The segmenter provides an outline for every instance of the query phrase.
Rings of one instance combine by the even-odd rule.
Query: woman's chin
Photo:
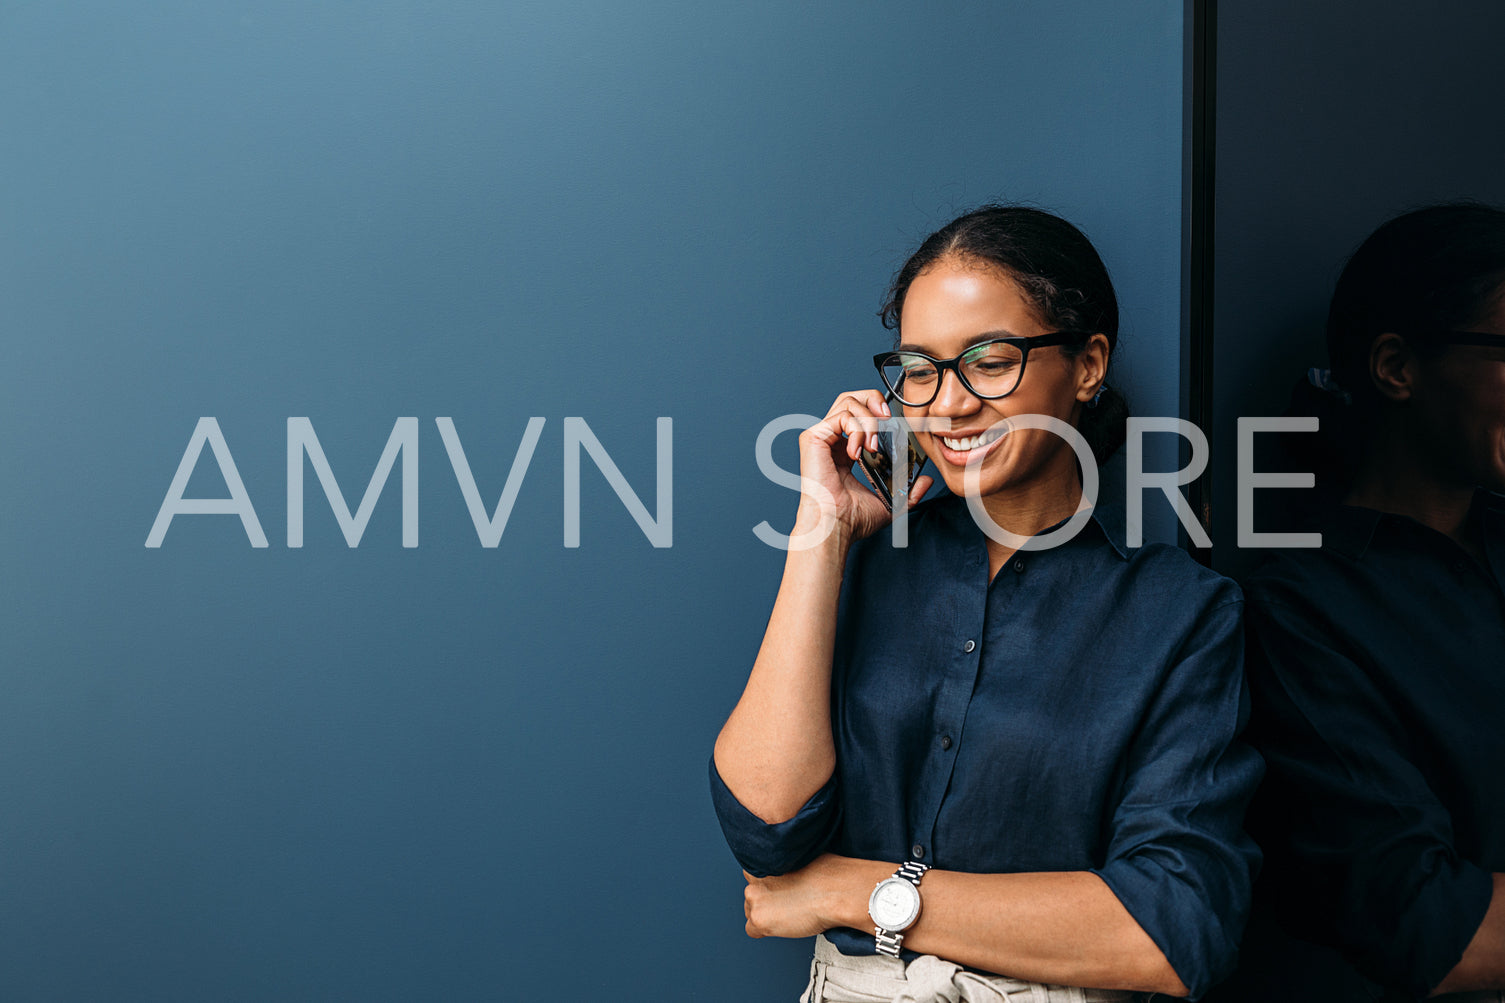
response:
[[[961,468],[948,466],[942,470],[940,479],[952,494],[963,497],[967,492],[965,471]],[[1006,479],[998,476],[994,471],[984,470],[974,483],[974,493],[980,497],[987,497],[1000,489]]]

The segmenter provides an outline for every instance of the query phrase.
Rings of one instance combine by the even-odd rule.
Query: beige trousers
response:
[[[885,955],[851,956],[842,954],[822,934],[816,938],[810,980],[799,1003],[1137,1003],[1148,999],[1148,994],[1119,990],[1089,989],[1044,984],[979,973],[931,955],[923,955],[908,963]]]

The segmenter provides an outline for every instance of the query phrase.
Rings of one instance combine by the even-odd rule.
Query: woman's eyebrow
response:
[[[1021,336],[1007,330],[1000,329],[980,333],[969,338],[964,344],[964,350],[982,342],[1003,338],[1017,338]],[[895,351],[905,351],[928,354],[923,346],[916,345],[912,343],[901,343]]]

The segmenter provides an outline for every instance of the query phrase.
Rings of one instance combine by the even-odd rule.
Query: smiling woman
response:
[[[1261,768],[1239,736],[1245,717],[1239,589],[1172,546],[1126,549],[1115,513],[1092,511],[1089,529],[1051,550],[1015,549],[984,534],[962,500],[972,472],[986,515],[1015,535],[1038,536],[1065,522],[1081,505],[1083,476],[1071,445],[1037,427],[996,434],[1025,416],[1043,416],[1076,426],[1101,460],[1122,444],[1126,406],[1105,383],[1117,334],[1117,302],[1105,268],[1089,242],[1072,224],[1037,209],[993,205],[961,217],[929,238],[897,275],[884,317],[900,342],[875,360],[906,418],[948,419],[949,431],[916,433],[950,492],[920,502],[933,483],[921,476],[910,496],[908,547],[885,543],[890,507],[855,479],[850,466],[890,408],[876,388],[845,392],[801,439],[802,474],[813,487],[801,497],[795,532],[835,525],[819,546],[790,552],[768,627],[743,695],[719,735],[710,768],[713,797],[727,839],[746,872],[745,918],[750,936],[818,937],[806,1001],[994,999],[1025,990],[1036,999],[1123,1000],[1154,992],[1199,996],[1230,969],[1243,925],[1257,852],[1240,825]]]

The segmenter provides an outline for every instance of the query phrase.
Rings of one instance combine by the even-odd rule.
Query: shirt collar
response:
[[[1388,518],[1409,518],[1371,509],[1340,504],[1333,506],[1324,519],[1321,527],[1323,546],[1352,559],[1359,559],[1368,548],[1380,523]],[[1474,511],[1483,518],[1493,523],[1505,523],[1505,496],[1479,488],[1475,493],[1473,501]]]
[[[1124,510],[1121,501],[1104,500],[1100,492],[1098,502],[1091,511],[1088,522],[1068,543],[1081,540],[1084,534],[1091,534],[1093,525],[1121,560],[1128,561],[1129,555],[1125,540],[1126,536]],[[947,492],[936,500],[951,521],[953,530],[965,534],[981,534],[983,530],[975,523],[964,497]],[[1053,526],[1041,531],[1041,535],[1063,525],[1067,520],[1063,520]]]
[[[1376,510],[1345,505],[1336,505],[1326,516],[1321,527],[1323,546],[1351,559],[1358,560],[1367,549],[1377,526],[1385,514]]]
[[[1120,558],[1127,561],[1129,557],[1126,541],[1126,528],[1125,511],[1122,500],[1109,500],[1106,504],[1100,493],[1098,502],[1092,511],[1092,517],[1104,536]]]

